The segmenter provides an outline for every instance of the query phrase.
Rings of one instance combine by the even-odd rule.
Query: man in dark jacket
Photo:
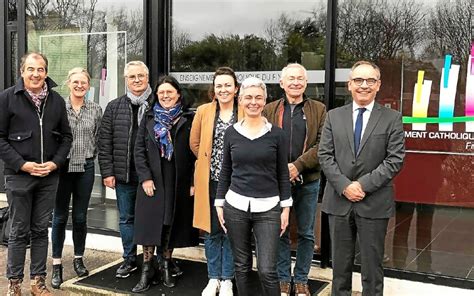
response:
[[[48,225],[54,204],[58,182],[57,170],[65,161],[72,143],[72,134],[69,126],[64,99],[51,88],[57,86],[51,79],[47,77],[48,61],[46,57],[40,53],[33,52],[25,55],[21,61],[21,76],[16,85],[11,87],[0,93],[0,155],[5,164],[4,172],[6,193],[10,209],[10,217],[12,224],[9,236],[7,274],[9,281],[9,295],[19,295],[24,274],[24,263],[29,234],[31,237],[31,262],[30,267],[31,295],[52,295],[47,289],[45,284],[48,243]]]
[[[136,192],[138,184],[138,180],[133,157],[134,145],[139,124],[147,110],[152,107],[153,95],[149,82],[149,69],[142,61],[131,61],[124,67],[124,75],[127,88],[126,94],[111,101],[106,107],[99,132],[98,153],[98,158],[104,185],[109,188],[116,190],[117,205],[119,212],[119,225],[123,248],[123,255],[124,261],[116,272],[116,278],[125,278],[137,269],[136,262],[136,256],[137,248],[133,241],[134,233],[134,221]]]
[[[315,217],[319,188],[320,168],[317,156],[318,147],[322,129],[326,114],[325,105],[317,101],[309,99],[304,95],[307,85],[307,71],[302,65],[294,63],[286,66],[281,72],[280,86],[286,92],[284,97],[265,106],[264,114],[270,122],[284,129],[289,145],[288,165],[292,186],[293,210],[295,213],[298,236],[296,264],[294,270],[295,295],[311,295],[307,282],[314,249],[314,231]],[[288,228],[280,240],[278,267],[281,294],[289,296],[291,288],[291,255]]]

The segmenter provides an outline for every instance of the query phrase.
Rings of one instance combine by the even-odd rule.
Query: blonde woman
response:
[[[51,286],[58,289],[63,282],[62,273],[62,254],[65,236],[65,232],[69,214],[69,205],[72,196],[72,211],[74,254],[73,267],[78,277],[89,275],[82,258],[84,254],[87,231],[87,211],[94,181],[94,159],[97,153],[97,134],[102,115],[101,106],[85,98],[90,86],[90,76],[86,69],[80,68],[74,68],[68,72],[67,84],[70,90],[70,94],[66,101],[66,106],[69,123],[73,134],[73,142],[64,168],[60,173],[59,182],[53,215],[52,232],[52,245],[53,267]]]

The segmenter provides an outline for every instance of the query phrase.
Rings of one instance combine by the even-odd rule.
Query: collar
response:
[[[82,107],[81,105],[81,109],[83,108],[90,109],[91,105],[91,102],[85,98],[84,99],[84,103]],[[70,97],[68,97],[66,101],[66,108],[68,109],[72,109],[72,105],[70,99]]]
[[[245,119],[243,119],[233,125],[234,129],[240,134],[245,137],[252,140],[260,137],[271,131],[272,127],[272,124],[268,122],[268,120],[264,117],[262,117],[265,123],[263,127],[259,133],[256,136],[252,137],[249,136],[243,126],[243,123]]]
[[[285,105],[290,105],[290,104],[287,98],[286,93],[283,98],[282,98]],[[307,97],[304,93],[303,96],[303,100],[299,103],[295,105],[298,105],[303,104],[307,99]]]
[[[372,112],[375,102],[375,100],[373,101],[369,104],[366,106],[363,107],[366,108],[366,111]],[[354,112],[360,108],[363,108],[357,104],[358,103],[353,102],[352,107],[352,111]]]

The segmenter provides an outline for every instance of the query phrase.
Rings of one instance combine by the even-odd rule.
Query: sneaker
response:
[[[132,272],[138,269],[135,261],[131,259],[127,258],[124,261],[117,270],[116,273],[116,277],[119,278],[125,278],[129,277]]]
[[[215,279],[210,279],[207,285],[204,289],[201,294],[201,296],[217,296],[215,295],[219,292],[220,284],[219,280]]]
[[[288,282],[280,282],[280,288],[281,296],[289,296],[291,291],[291,284]]]
[[[295,296],[311,296],[311,295],[308,284],[300,283],[296,283],[295,286]]]
[[[6,295],[9,296],[21,296],[21,287],[22,279],[9,279],[8,290]]]
[[[31,295],[34,296],[51,296],[53,295],[48,289],[45,282],[46,278],[46,276],[42,275],[38,275],[31,279],[30,285],[31,287]]]
[[[220,285],[219,296],[233,296],[233,286],[232,281],[228,279],[229,280],[224,280],[220,282]]]
[[[171,259],[171,273],[173,277],[181,276],[183,273],[183,272],[179,267],[174,259]]]

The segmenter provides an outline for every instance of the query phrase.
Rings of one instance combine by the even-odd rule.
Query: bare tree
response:
[[[473,39],[472,25],[473,19],[473,2],[470,0],[457,0],[448,2],[439,1],[433,10],[427,24],[426,30],[429,38],[429,42],[426,48],[426,55],[441,56],[448,53],[452,54],[454,59],[461,63],[467,60],[471,43]]]
[[[32,0],[25,2],[27,3],[26,8],[27,15],[31,18],[31,20],[33,23],[35,30],[43,30],[47,27],[46,26],[47,9],[50,3],[50,0]]]

